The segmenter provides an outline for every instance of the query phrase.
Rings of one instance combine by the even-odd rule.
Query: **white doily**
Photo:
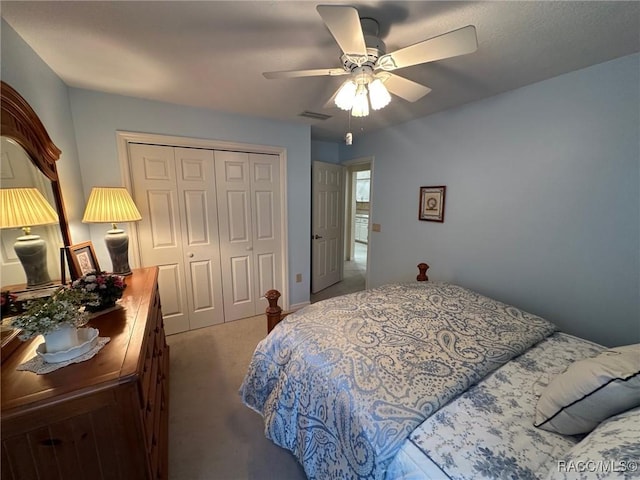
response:
[[[110,341],[110,337],[99,337],[95,346],[87,352],[79,356],[64,362],[54,363],[47,363],[38,355],[23,363],[17,367],[17,370],[24,371],[30,371],[39,374],[46,374],[74,363],[79,363],[88,360],[94,356]]]

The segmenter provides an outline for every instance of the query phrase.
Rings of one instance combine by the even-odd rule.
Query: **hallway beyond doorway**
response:
[[[359,242],[355,242],[355,248],[353,260],[344,262],[344,271],[343,280],[315,294],[311,294],[310,303],[314,303],[325,299],[349,293],[360,291],[365,289],[365,278],[367,255],[367,244]]]

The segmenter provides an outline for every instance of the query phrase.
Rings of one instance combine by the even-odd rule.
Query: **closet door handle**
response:
[[[188,257],[191,258],[195,257],[194,256],[194,253],[188,253]]]
[[[252,251],[253,249],[253,247],[251,246],[247,246],[246,249],[246,251]]]

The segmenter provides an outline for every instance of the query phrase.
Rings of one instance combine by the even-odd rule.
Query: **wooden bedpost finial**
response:
[[[429,265],[425,263],[419,263],[417,266],[418,270],[419,268],[419,273],[417,277],[417,281],[428,281],[428,277],[426,274],[426,272],[429,267]]]
[[[281,295],[279,291],[275,290],[268,290],[264,296],[267,300],[269,304],[266,310],[267,322],[267,333],[269,333],[281,319],[282,308],[277,303]]]

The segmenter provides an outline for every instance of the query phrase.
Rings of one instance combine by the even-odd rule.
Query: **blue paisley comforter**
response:
[[[240,392],[244,403],[264,417],[266,435],[276,444],[291,451],[299,459],[309,479],[383,478],[387,467],[403,442],[419,424],[446,403],[491,372],[555,331],[554,325],[541,318],[455,285],[422,282],[407,284],[393,284],[319,302],[285,318],[256,348]]]

